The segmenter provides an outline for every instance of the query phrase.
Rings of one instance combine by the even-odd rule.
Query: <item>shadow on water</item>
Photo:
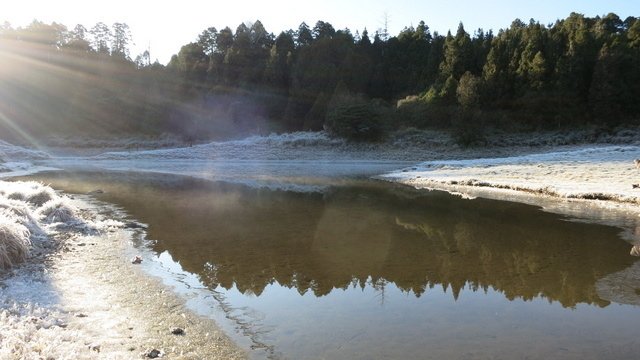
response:
[[[543,212],[532,206],[484,199],[466,200],[440,192],[425,192],[373,181],[356,181],[331,188],[321,193],[289,192],[254,188],[226,183],[217,183],[185,177],[128,173],[45,173],[35,177],[57,188],[82,193],[98,189],[105,190],[98,198],[123,206],[134,218],[149,224],[148,238],[158,240],[153,251],[167,253],[187,271],[198,275],[203,284],[226,294],[228,300],[240,306],[255,306],[269,318],[265,322],[276,328],[281,325],[268,312],[279,314],[281,306],[301,307],[299,315],[329,306],[346,306],[358,313],[356,305],[343,298],[357,290],[361,297],[375,296],[378,310],[402,308],[396,304],[407,302],[406,311],[426,311],[417,304],[443,301],[442,314],[452,311],[463,314],[477,307],[458,300],[462,291],[484,294],[504,308],[508,302],[529,303],[537,310],[541,299],[576,312],[586,305],[592,309],[606,308],[611,302],[598,296],[595,285],[600,279],[630,267],[637,260],[629,254],[629,244],[618,237],[619,230],[611,227],[566,221],[561,216]],[[296,327],[288,333],[275,331],[267,335],[286,353],[288,347],[300,347],[309,355],[322,346],[278,338],[300,336]],[[339,346],[336,352],[322,352],[326,356],[344,356]],[[450,349],[441,349],[438,356],[451,356]],[[363,350],[354,344],[349,357]],[[427,334],[430,329],[421,325],[415,329]],[[494,332],[509,335],[509,330],[500,328]],[[403,355],[420,358],[420,351]],[[327,316],[336,316],[337,310],[326,311]],[[303,353],[289,352],[289,356],[299,357]],[[383,305],[386,293],[391,304]],[[357,342],[359,331],[354,337],[349,343]],[[456,311],[449,308],[459,301]],[[410,327],[410,319],[401,326]],[[442,300],[443,290],[449,300]],[[457,314],[447,318],[454,322]],[[479,317],[480,324],[489,321]]]

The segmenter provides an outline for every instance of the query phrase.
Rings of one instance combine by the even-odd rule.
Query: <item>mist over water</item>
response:
[[[465,200],[441,192],[424,192],[379,182],[353,179],[332,184],[317,192],[293,192],[167,175],[115,172],[61,172],[38,175],[38,179],[70,192],[105,191],[97,197],[123,207],[133,217],[149,225],[148,238],[156,241],[152,248],[161,260],[191,274],[221,305],[215,309],[199,308],[198,312],[223,312],[229,324],[222,324],[239,338],[248,337],[255,357],[314,358],[434,358],[487,357],[510,358],[515,354],[533,354],[540,358],[592,358],[629,357],[640,349],[637,325],[640,315],[637,306],[617,304],[599,290],[599,281],[632,268],[637,259],[629,255],[629,244],[621,239],[617,228],[566,221],[562,216],[546,213],[533,206],[479,199]],[[613,292],[634,286],[620,277],[608,292]]]

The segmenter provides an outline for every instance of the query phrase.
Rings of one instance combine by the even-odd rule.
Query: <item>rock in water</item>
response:
[[[142,258],[140,256],[136,255],[133,259],[132,257],[131,263],[134,264],[140,264],[142,262]]]
[[[630,253],[630,255],[635,256],[640,256],[640,245],[634,245],[631,250]]]

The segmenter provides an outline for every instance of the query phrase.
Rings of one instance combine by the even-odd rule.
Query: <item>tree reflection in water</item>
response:
[[[130,173],[52,173],[43,175],[52,186],[78,192],[103,189],[102,199],[125,207],[133,217],[149,224],[148,238],[158,240],[154,249],[158,252],[168,251],[187,271],[198,274],[208,286],[228,289],[234,286],[242,293],[260,296],[266,286],[275,282],[304,294],[310,292],[319,297],[338,289],[372,286],[383,290],[386,283],[391,283],[406,292],[419,297],[437,285],[451,291],[455,299],[466,285],[475,290],[495,289],[511,300],[518,298],[526,300],[541,296],[570,308],[582,303],[606,306],[609,302],[598,297],[595,288],[596,281],[607,275],[628,268],[636,259],[629,255],[629,245],[618,238],[616,229],[603,226],[565,221],[560,216],[543,212],[534,207],[513,203],[479,199],[465,200],[444,193],[419,191],[377,182],[362,181],[331,188],[323,193],[300,193],[260,189],[225,183],[217,183],[176,176],[152,176]]]

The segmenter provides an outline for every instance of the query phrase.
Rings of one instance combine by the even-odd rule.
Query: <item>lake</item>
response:
[[[155,264],[148,269],[182,290],[194,311],[215,318],[230,336],[257,358],[320,359],[564,358],[569,359],[636,358],[640,352],[640,289],[637,281],[638,258],[628,255],[631,245],[620,237],[620,230],[541,211],[539,207],[510,202],[481,199],[468,200],[437,191],[429,192],[360,177],[341,179],[312,191],[287,191],[173,175],[110,171],[48,172],[29,177],[68,192],[82,194],[99,189],[105,192],[94,197],[124,208],[131,217],[149,225],[144,245],[155,257]]]

